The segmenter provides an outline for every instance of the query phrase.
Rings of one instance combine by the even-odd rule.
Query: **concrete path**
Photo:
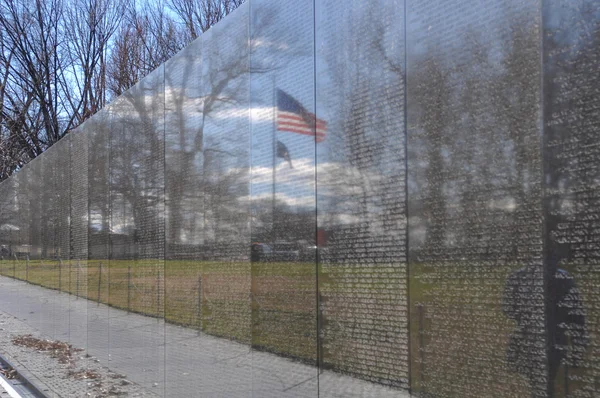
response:
[[[68,342],[74,346],[82,348],[101,365],[137,384],[150,395],[173,397],[399,397],[408,397],[407,393],[328,371],[318,374],[317,369],[276,355],[252,350],[246,345],[207,335],[198,331],[169,324],[159,319],[134,314],[63,293],[0,276],[0,311],[10,314],[48,338]],[[37,375],[43,383],[45,376]]]
[[[10,397],[10,395],[0,384],[0,396],[1,398],[5,398]]]

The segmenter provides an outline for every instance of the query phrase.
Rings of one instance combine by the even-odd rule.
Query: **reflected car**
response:
[[[275,242],[272,256],[274,261],[296,261],[300,260],[300,250],[298,249],[296,244],[289,242],[283,242]]]
[[[272,247],[264,243],[256,242],[251,243],[251,261],[267,261],[271,259],[273,254]]]

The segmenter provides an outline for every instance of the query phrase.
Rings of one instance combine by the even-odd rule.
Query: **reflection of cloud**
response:
[[[362,170],[356,167],[349,166],[348,164],[336,162],[327,162],[323,163],[319,163],[317,171],[318,175],[319,191],[319,196],[351,197],[368,192],[379,192],[384,181],[385,177],[382,173],[376,170]]]
[[[111,224],[110,228],[110,232],[112,233],[119,234],[127,234],[131,232],[133,230],[134,226],[134,220],[127,221],[129,222],[115,223]]]
[[[354,214],[336,214],[336,222],[339,224],[356,224],[360,222],[361,218]]]
[[[491,209],[497,210],[514,211],[517,207],[515,198],[511,197],[504,197],[506,198],[496,199],[491,199],[488,203],[488,207]]]
[[[377,172],[360,170],[355,167],[351,167],[344,163],[332,162],[319,162],[316,168],[314,159],[310,158],[293,159],[293,169],[290,168],[288,164],[280,159],[278,159],[277,170],[277,183],[294,183],[298,181],[311,179],[311,183],[314,183],[315,173],[318,173],[319,184],[330,187],[343,188],[346,193],[352,194],[357,187],[361,187],[366,184],[371,185],[382,183],[384,176]],[[252,183],[271,183],[273,179],[273,171],[272,167],[260,166],[252,167]]]
[[[101,231],[103,228],[103,223],[104,221],[103,216],[101,212],[90,209],[89,212],[90,213],[89,218],[89,228],[93,230],[94,231]]]
[[[274,115],[274,108],[270,106],[255,106],[250,108],[251,119],[253,124],[257,122],[272,122]]]
[[[181,101],[181,97],[184,96],[183,102],[186,108],[192,106],[201,107],[203,103],[203,99],[198,96],[191,97],[185,94],[191,92],[198,93],[198,89],[193,89],[185,88],[177,86],[166,86],[164,90],[165,92],[165,99],[167,107],[167,110],[169,110],[169,105],[177,100]]]
[[[315,199],[314,195],[290,195],[286,193],[281,192],[277,192],[276,197],[278,203],[283,203],[291,207],[309,207],[314,208],[315,204]],[[239,203],[243,206],[247,205],[249,200],[256,201],[262,201],[272,199],[272,193],[264,192],[265,193],[255,194],[250,197],[242,197],[238,199]]]
[[[251,47],[257,49],[255,48],[260,48],[273,49],[281,51],[287,50],[289,49],[289,45],[287,43],[274,41],[266,40],[262,38],[255,38],[251,40]]]
[[[229,105],[222,109],[214,110],[208,115],[213,121],[243,120],[250,126],[249,111],[251,115],[251,123],[264,122],[272,123],[273,117],[273,107],[251,107],[250,112],[246,106],[241,106]],[[184,101],[185,104],[184,111],[186,119],[190,117],[196,117],[201,118],[204,98],[198,97],[191,98],[187,97]],[[172,94],[166,98],[167,113],[166,118],[171,117],[176,113],[174,108],[170,108],[170,105],[179,94]]]
[[[412,216],[408,218],[408,223],[410,230],[410,238],[412,243],[416,245],[422,244],[425,240],[427,232],[427,229],[422,218],[417,216]]]
[[[0,225],[0,231],[19,231],[20,229],[19,227],[12,224],[9,224],[8,223]]]
[[[326,198],[333,198],[338,209],[349,206],[354,207],[357,195],[362,195],[366,192],[376,195],[381,192],[386,176],[377,170],[361,170],[355,167],[351,167],[346,164],[337,162],[321,162],[315,169],[315,161],[311,158],[293,159],[294,168],[290,168],[287,162],[278,159],[276,174],[277,196],[282,195],[288,204],[295,203],[314,203],[315,187],[315,175],[319,184],[318,191],[320,204],[325,209],[330,201]],[[272,194],[273,170],[271,166],[254,166],[251,170],[251,182],[255,198],[263,195],[268,196]],[[349,223],[357,219],[353,216],[343,216],[339,221],[343,223]],[[291,197],[300,198],[311,198],[309,202],[305,199],[292,200]],[[370,210],[376,212],[376,208]]]
[[[219,110],[210,113],[209,117],[214,120],[223,120],[240,119],[244,120],[248,123],[248,107],[232,107],[234,106]]]
[[[293,168],[290,168],[288,163],[280,159],[278,161],[276,172],[277,184],[294,183],[309,184],[309,186],[314,186],[315,169],[314,160],[309,158],[299,158],[297,159],[292,159],[293,164]],[[252,168],[251,172],[252,176],[252,183],[256,184],[265,183],[271,184],[273,181],[273,167],[257,166]]]

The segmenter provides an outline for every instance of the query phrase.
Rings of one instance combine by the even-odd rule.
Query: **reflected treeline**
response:
[[[13,244],[18,244],[18,239],[15,235],[19,236],[15,229],[18,228],[18,224],[17,219],[19,216],[16,198],[17,194],[14,186],[19,184],[15,178],[8,180],[1,185],[0,192],[0,233],[2,245],[0,247],[0,255],[4,261],[4,259],[10,258]]]
[[[250,68],[250,54],[255,44],[248,38],[247,23],[238,23],[245,18],[240,15],[235,22],[225,22],[217,29],[213,29],[181,52],[176,60],[166,63],[165,78],[167,101],[166,127],[167,201],[167,232],[169,245],[173,245],[173,256],[180,252],[176,245],[203,245],[216,240],[240,242],[230,234],[240,233],[239,228],[246,229],[247,220],[239,220],[241,208],[248,196],[249,145],[249,85],[250,73],[261,74],[273,68],[268,61],[260,62]],[[267,25],[272,16],[268,14],[259,20],[260,25]],[[247,15],[247,10],[243,10],[237,13]],[[253,34],[258,35],[263,27]],[[218,250],[211,255],[218,256]]]
[[[409,271],[411,278],[411,327],[413,388],[432,395],[445,394],[452,396],[504,396],[508,394],[542,396],[546,390],[544,280],[542,257],[542,166],[540,157],[541,81],[539,18],[535,7],[526,5],[516,6],[506,2],[492,11],[491,4],[474,5],[478,13],[494,14],[494,22],[483,24],[466,16],[453,26],[443,24],[428,28],[429,12],[424,12],[422,25],[409,26],[407,36],[415,36],[415,44],[409,48],[407,88],[408,93]],[[526,284],[531,293],[523,304],[531,308],[527,344],[516,348],[529,350],[528,361],[515,374],[506,361],[514,354],[515,345],[507,345],[511,322],[501,311],[504,283]],[[526,266],[532,268],[535,278],[506,280],[507,272]]]
[[[507,20],[510,39],[490,46],[476,30],[460,35],[463,46],[458,54],[452,56],[436,48],[410,60],[415,73],[409,73],[408,87],[409,109],[409,158],[411,218],[410,226],[415,247],[410,249],[413,256],[425,255],[431,260],[438,256],[454,261],[448,250],[474,260],[505,262],[515,259],[527,262],[535,259],[535,255],[518,249],[530,240],[524,228],[528,223],[519,222],[540,210],[541,174],[539,123],[541,119],[539,82],[540,66],[536,56],[539,52],[536,27],[530,19]],[[501,236],[506,241],[501,243],[496,240],[481,241],[493,231],[498,235],[499,222],[504,230]],[[531,233],[539,232],[540,226],[531,225]]]
[[[546,225],[545,244],[547,248],[546,273],[564,276],[555,280],[573,284],[569,294],[552,294],[548,297],[547,328],[550,358],[561,358],[555,383],[551,368],[550,381],[556,389],[556,396],[575,396],[583,391],[598,391],[599,380],[595,372],[598,365],[597,332],[598,278],[593,270],[600,263],[597,248],[597,199],[599,170],[597,145],[599,134],[600,115],[597,102],[598,74],[593,72],[600,64],[600,5],[599,1],[577,0],[565,7],[554,0],[544,6],[544,16],[547,21],[544,31],[544,94],[544,143],[543,152],[545,189],[544,218]],[[549,291],[556,290],[554,280],[550,278]]]
[[[551,39],[540,42],[539,8],[526,6],[517,12],[504,10],[496,14],[498,25],[474,27],[470,21],[442,33],[460,46],[449,49],[433,44],[428,47],[417,40],[408,58],[409,239],[412,311],[414,322],[412,342],[420,348],[413,357],[413,386],[432,394],[450,393],[462,396],[506,396],[510,392],[525,396],[563,396],[594,387],[583,381],[584,370],[574,368],[564,361],[554,363],[554,346],[560,344],[571,354],[582,355],[582,345],[575,344],[582,323],[559,323],[561,308],[569,307],[571,313],[583,313],[589,296],[583,295],[583,307],[559,292],[561,274],[556,267],[565,267],[570,256],[554,237],[556,209],[545,198],[556,189],[563,191],[565,181],[560,181],[561,162],[542,158],[542,137],[546,145],[559,137],[562,141],[580,127],[571,118],[567,132],[553,133],[548,122],[553,112],[542,108],[565,86],[562,80],[552,87],[556,66],[554,62],[539,63],[543,44],[546,55],[555,52]],[[566,11],[550,3],[545,8],[546,37],[551,37],[555,21],[562,18],[580,22],[588,29],[598,22],[598,14],[590,13],[591,1],[585,7]],[[597,58],[597,43],[563,31],[559,34],[570,49],[570,64],[580,64],[584,58]],[[504,288],[517,292],[503,299],[518,303],[527,312],[526,337],[514,344],[515,335],[511,328],[523,330],[522,321],[499,311]],[[593,86],[592,68],[579,68],[576,80],[586,87]],[[560,99],[566,108],[574,109],[586,101],[576,98]],[[432,34],[425,28],[412,31],[419,39]],[[574,280],[574,286],[591,277],[581,272]],[[565,327],[575,340],[561,341]],[[587,202],[584,206],[587,214],[596,210]],[[515,368],[514,358],[521,358],[520,367]],[[579,164],[584,151],[575,155]],[[542,92],[542,67],[544,71],[544,88]],[[560,251],[561,262],[554,261]],[[589,114],[581,118],[590,122]],[[543,152],[545,158],[553,152]]]

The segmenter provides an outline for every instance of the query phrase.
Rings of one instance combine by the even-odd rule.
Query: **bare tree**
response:
[[[126,22],[119,30],[110,55],[108,75],[108,86],[110,94],[114,96],[119,96],[141,79],[178,52],[188,43],[181,25],[171,16],[167,12],[166,6],[161,2],[147,3],[138,9],[131,5],[127,11]]]
[[[66,47],[64,63],[61,69],[61,83],[72,88],[64,87],[65,99],[69,104],[75,115],[78,124],[104,106],[106,102],[106,66],[110,40],[117,29],[122,19],[122,9],[128,6],[129,0],[72,0],[65,12],[65,38]]]
[[[234,10],[244,0],[168,0],[138,4],[131,0],[0,0],[0,149],[0,181],[51,146],[71,130],[102,108],[112,99],[123,94],[138,81],[174,55],[200,34]]]
[[[145,3],[139,8],[129,4],[126,21],[119,31],[110,56],[109,85],[110,93],[115,96],[121,95],[130,87],[161,64],[168,60],[193,40],[238,7],[245,0],[167,0],[151,3]]]
[[[63,0],[52,0],[45,2],[38,0],[3,0],[0,4],[0,25],[3,29],[3,39],[9,47],[14,48],[13,56],[16,62],[11,68],[12,83],[19,87],[25,92],[31,92],[39,107],[43,128],[41,139],[45,145],[50,145],[62,137],[67,129],[72,126],[73,118],[65,118],[60,116],[65,112],[59,80],[60,76],[61,52],[60,22],[63,16]]]
[[[0,141],[3,149],[0,179],[5,178],[20,167],[46,150],[106,103],[106,60],[110,41],[121,20],[121,10],[130,0],[111,1],[107,0],[0,0]]]
[[[193,40],[208,29],[213,25],[218,22],[242,4],[246,0],[168,0],[168,6],[178,17],[185,27],[186,33],[189,40]]]

